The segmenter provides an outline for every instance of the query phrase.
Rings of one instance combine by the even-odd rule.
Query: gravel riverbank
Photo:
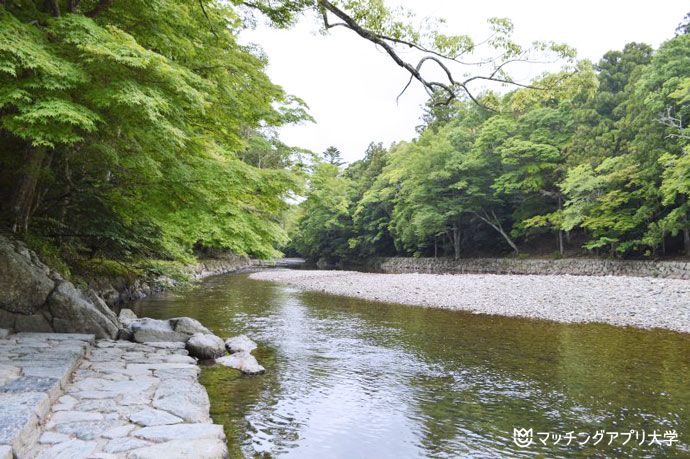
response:
[[[260,271],[250,275],[252,279],[284,283],[302,289],[384,302],[462,310],[479,313],[536,318],[565,322],[597,322],[644,328],[661,328],[690,333],[690,282],[686,280],[653,278],[600,276],[466,274],[462,275],[414,274],[381,274],[340,271],[277,270]]]

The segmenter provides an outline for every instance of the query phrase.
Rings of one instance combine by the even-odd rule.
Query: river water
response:
[[[213,421],[224,424],[232,457],[360,458],[471,457],[690,457],[690,334],[617,327],[599,324],[573,325],[372,302],[298,291],[286,286],[248,279],[246,273],[211,277],[190,290],[146,299],[135,305],[138,315],[159,318],[188,316],[198,319],[222,338],[245,333],[260,344],[255,354],[267,373],[249,378],[225,367],[205,367],[201,378],[211,397]],[[527,436],[521,448],[513,441],[514,428],[532,429],[531,445]]]

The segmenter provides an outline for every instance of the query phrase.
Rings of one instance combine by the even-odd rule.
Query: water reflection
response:
[[[204,370],[203,381],[211,395],[214,421],[224,423],[233,456],[338,457],[532,457],[539,453],[549,457],[608,456],[684,457],[690,455],[690,336],[677,333],[619,328],[603,325],[570,325],[377,303],[302,292],[283,286],[249,280],[244,274],[211,278],[187,293],[148,299],[138,304],[138,314],[154,317],[193,316],[223,337],[245,332],[261,343],[256,356],[268,371],[263,377],[242,377],[231,369],[213,367]],[[676,429],[683,445],[670,447],[611,444],[534,445],[523,451],[512,443],[512,428],[520,426],[559,433],[580,432]]]

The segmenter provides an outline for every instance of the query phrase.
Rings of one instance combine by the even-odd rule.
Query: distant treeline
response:
[[[291,248],[310,259],[358,261],[369,257],[394,255],[449,256],[520,253],[559,254],[590,251],[597,254],[619,257],[681,256],[690,254],[690,50],[690,36],[686,27],[655,51],[646,44],[630,43],[621,51],[608,51],[596,65],[584,60],[577,65],[577,72],[548,74],[533,82],[534,89],[522,88],[501,96],[485,93],[480,105],[469,101],[443,105],[432,99],[427,105],[419,137],[411,142],[401,142],[388,147],[371,143],[364,158],[342,169],[331,150],[327,159],[313,167],[308,198],[300,205]],[[540,86],[557,89],[539,91]]]

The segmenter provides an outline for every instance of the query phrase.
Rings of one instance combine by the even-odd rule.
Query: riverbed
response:
[[[690,280],[645,277],[605,276],[466,274],[459,275],[425,274],[387,274],[346,271],[274,269],[258,272],[250,275],[254,279],[280,282],[302,289],[370,300],[467,311],[477,313],[545,319],[563,322],[598,322],[647,328],[655,327],[690,333]]]
[[[265,456],[311,458],[334,457],[393,458],[436,457],[532,457],[540,453],[548,457],[615,456],[686,457],[690,452],[690,335],[664,330],[647,330],[599,324],[565,324],[556,322],[378,302],[305,291],[287,285],[250,279],[246,274],[210,277],[189,291],[149,298],[136,305],[138,315],[165,318],[187,315],[198,319],[222,337],[245,333],[260,344],[255,354],[267,371],[264,375],[249,378],[223,367],[205,367],[201,377],[210,395],[213,420],[224,425],[232,457]],[[639,442],[642,433],[649,436],[676,430],[678,438],[671,446]],[[523,449],[513,442],[514,428],[533,429],[533,443]],[[595,444],[597,430],[624,433],[637,432],[637,439],[605,438]],[[543,445],[537,432],[555,435]],[[567,432],[573,432],[577,440],[565,441]]]

